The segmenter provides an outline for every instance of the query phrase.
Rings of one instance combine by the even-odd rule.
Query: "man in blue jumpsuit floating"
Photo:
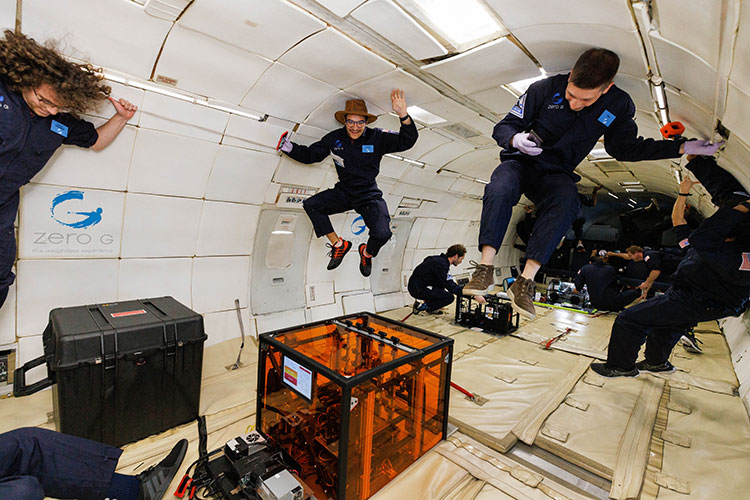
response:
[[[0,43],[0,167],[0,307],[4,302],[15,277],[12,268],[16,254],[14,224],[19,202],[19,189],[44,167],[57,148],[65,143],[100,151],[112,142],[138,108],[126,100],[109,98],[116,111],[115,115],[98,128],[74,115],[94,110],[110,94],[110,88],[101,83],[101,78],[90,65],[75,64],[66,60],[55,50],[39,45],[32,39],[8,30]]]
[[[416,142],[418,135],[416,126],[409,116],[403,90],[396,89],[391,92],[392,109],[398,115],[401,125],[399,133],[365,126],[378,118],[368,113],[365,102],[359,99],[346,101],[345,110],[336,112],[335,117],[344,127],[328,133],[320,140],[306,147],[287,140],[287,132],[282,136],[278,148],[294,160],[306,164],[318,163],[332,154],[339,180],[333,188],[321,192],[305,200],[303,206],[313,225],[317,237],[325,236],[329,239],[330,259],[327,269],[331,270],[337,268],[353,244],[339,237],[334,230],[328,216],[353,209],[361,215],[369,231],[368,243],[359,244],[360,273],[366,277],[371,274],[372,260],[391,237],[389,212],[382,193],[376,183],[381,159],[385,154],[404,151],[412,147]]]
[[[494,284],[494,258],[503,240],[514,207],[523,193],[537,206],[538,218],[526,250],[527,260],[522,273],[508,291],[515,310],[531,320],[536,316],[533,303],[535,274],[547,262],[558,243],[570,227],[578,212],[580,203],[575,184],[581,178],[573,172],[603,135],[606,150],[615,159],[623,161],[649,160],[680,157],[683,153],[712,155],[721,145],[698,140],[687,141],[657,140],[638,137],[634,120],[635,106],[627,94],[612,83],[619,66],[619,57],[609,50],[597,48],[588,50],[580,56],[569,75],[556,75],[534,83],[519,99],[506,117],[495,126],[493,136],[502,149],[500,165],[495,169],[485,190],[480,224],[479,247],[482,253],[480,263],[463,291],[465,295],[485,294]]]

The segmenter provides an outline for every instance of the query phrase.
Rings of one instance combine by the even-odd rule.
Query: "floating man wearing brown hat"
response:
[[[360,99],[346,100],[345,110],[335,112],[335,119],[345,126],[327,134],[320,140],[308,146],[299,145],[288,140],[286,131],[282,136],[277,148],[299,163],[310,164],[320,162],[330,154],[333,158],[339,180],[333,188],[321,192],[305,200],[303,205],[314,227],[317,237],[326,236],[330,243],[328,271],[338,267],[346,253],[350,250],[352,243],[339,237],[333,229],[329,216],[353,209],[361,215],[369,231],[368,241],[359,245],[360,271],[365,278],[371,274],[372,259],[391,237],[389,212],[382,193],[375,182],[383,155],[407,150],[415,144],[418,136],[417,128],[407,112],[407,106],[403,90],[396,89],[391,92],[392,109],[399,117],[401,124],[399,133],[376,128],[369,128],[365,126],[378,118],[368,112],[365,102]]]

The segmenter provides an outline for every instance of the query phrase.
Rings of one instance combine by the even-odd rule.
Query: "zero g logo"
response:
[[[52,218],[61,225],[72,228],[81,229],[89,228],[101,222],[103,209],[100,206],[93,211],[76,211],[66,210],[64,206],[72,206],[68,203],[72,200],[77,200],[81,201],[85,198],[83,191],[75,190],[71,190],[58,194],[53,198],[50,210]]]
[[[359,216],[353,220],[351,226],[351,230],[354,235],[360,235],[365,231],[366,227],[362,216]]]
[[[554,94],[552,99],[552,103],[556,105],[560,104],[562,102],[563,98],[559,92]]]

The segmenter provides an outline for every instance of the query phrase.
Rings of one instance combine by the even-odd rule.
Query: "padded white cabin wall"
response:
[[[743,8],[741,14],[739,29],[735,43],[733,47],[734,52],[733,63],[730,74],[729,87],[723,122],[732,132],[740,137],[746,144],[750,144],[750,122],[746,119],[750,111],[750,66],[748,62],[750,58],[750,9]]]
[[[22,3],[22,27],[24,32],[41,42],[51,38],[64,40],[63,50],[66,54],[77,59],[84,59],[101,66],[143,79],[149,78],[163,40],[173,23],[146,14],[142,6],[121,0],[98,0],[94,2],[83,0],[69,0],[62,2],[51,0],[37,0]]]
[[[262,204],[268,185],[280,160],[277,153],[255,151],[230,146],[220,145],[214,160],[206,188],[205,199],[209,200],[237,202],[242,203]]]
[[[9,289],[7,297],[5,302],[0,310],[0,346],[7,347],[16,342],[16,293],[16,284],[14,282]],[[18,273],[14,265],[13,272]]]
[[[377,106],[381,109],[390,111],[392,107],[390,96],[392,89],[397,88],[404,90],[408,105],[418,105],[436,100],[441,96],[436,90],[415,77],[400,69],[395,70],[348,87],[344,89],[347,93],[358,96]]]
[[[401,276],[404,251],[413,222],[411,219],[392,219],[390,227],[393,234],[390,240],[381,249],[377,257],[372,260],[372,273],[370,277],[371,290],[377,301],[377,296],[401,291]]]
[[[0,0],[0,29],[4,30],[9,29],[13,30],[15,26],[15,22],[16,8],[17,0]]]
[[[504,116],[510,110],[517,100],[517,97],[506,89],[499,87],[495,87],[469,94],[466,96],[483,105],[499,115]]]
[[[288,309],[305,308],[305,276],[306,248],[310,239],[312,228],[308,218],[301,211],[287,211],[276,209],[268,209],[261,212],[256,234],[252,263],[252,278],[250,288],[252,314],[263,314],[274,313]],[[279,257],[283,253],[287,258]]]
[[[204,328],[207,335],[206,347],[234,338],[241,338],[240,322],[236,310],[231,310],[204,314]],[[257,332],[255,319],[249,316],[247,308],[241,308],[241,319],[244,331],[246,337],[257,337]]]
[[[117,295],[117,301],[134,300],[149,297],[172,296],[177,300],[188,307],[193,307],[192,290],[193,258],[147,258],[141,259],[133,258],[119,260],[119,275]]]

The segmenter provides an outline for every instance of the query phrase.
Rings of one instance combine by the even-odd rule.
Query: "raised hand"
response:
[[[134,115],[138,108],[137,106],[122,98],[118,100],[110,96],[108,98],[114,107],[117,114],[126,120],[129,120]]]
[[[403,90],[397,89],[393,89],[391,93],[392,109],[400,118],[404,118],[408,114],[406,101],[405,96]]]

